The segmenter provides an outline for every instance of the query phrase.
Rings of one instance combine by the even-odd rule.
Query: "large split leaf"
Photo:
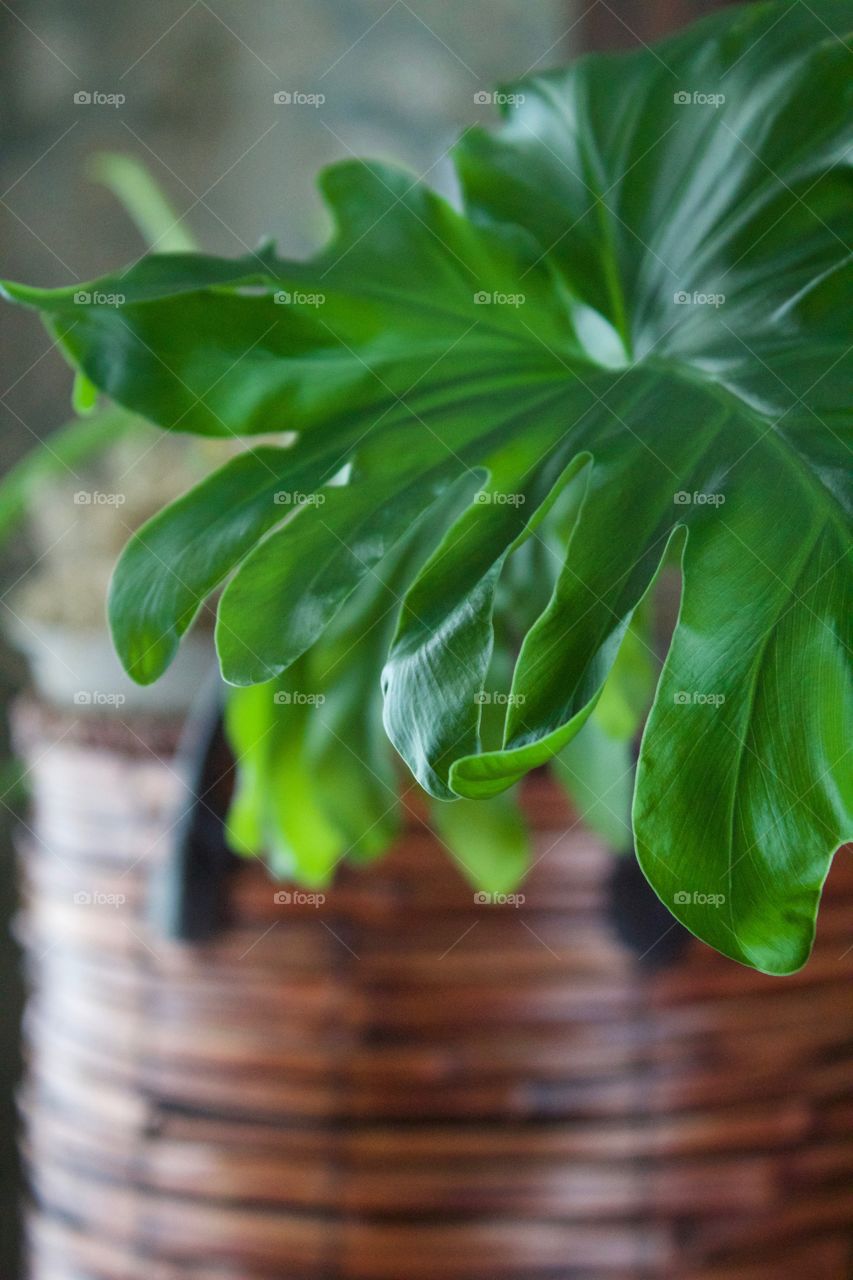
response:
[[[151,259],[89,290],[121,304],[75,305],[73,291],[6,287],[12,298],[39,308],[89,382],[168,429],[214,434],[298,433],[261,478],[255,461],[240,460],[143,530],[120,564],[112,605],[116,638],[125,663],[144,680],[157,676],[203,595],[236,569],[221,606],[219,651],[232,683],[270,679],[306,653],[357,584],[453,483],[470,483],[468,508],[434,529],[444,537],[407,591],[383,675],[386,729],[419,780],[438,797],[492,797],[564,748],[585,723],[666,551],[682,557],[682,612],[643,741],[633,814],[640,859],[657,890],[683,923],[736,959],[776,973],[798,967],[809,951],[818,899],[833,851],[850,830],[848,628],[850,597],[848,512],[851,259],[851,0],[796,1],[725,11],[653,50],[587,60],[517,85],[502,132],[470,132],[457,152],[463,213],[386,166],[344,164],[322,180],[337,228],[328,248],[306,264],[280,261],[268,247],[234,264],[185,254]],[[481,720],[493,649],[493,608],[505,564],[557,514],[567,490],[565,553],[549,600],[526,632],[505,701],[502,740],[482,740]],[[276,492],[304,492],[295,514],[270,509]]]
[[[586,824],[604,838],[612,850],[622,852],[632,851],[631,808],[634,778],[634,740],[645,719],[653,697],[657,673],[649,617],[638,611],[626,633],[595,708],[579,733],[566,744],[552,762],[553,771]]]
[[[379,676],[392,635],[401,593],[417,573],[436,538],[427,518],[412,525],[396,548],[365,573],[361,582],[309,651],[271,682],[232,689],[227,700],[226,723],[237,764],[237,785],[228,823],[231,844],[242,853],[267,855],[275,872],[314,885],[326,885],[341,861],[365,862],[386,851],[400,826],[400,768],[383,728]],[[505,814],[504,829],[497,837],[501,853],[512,853],[512,865],[500,873],[511,880],[519,874],[517,820],[510,805],[496,806],[493,830]],[[458,508],[461,494],[451,490],[434,512],[448,520]],[[477,888],[493,889],[492,880],[482,867],[484,881]]]

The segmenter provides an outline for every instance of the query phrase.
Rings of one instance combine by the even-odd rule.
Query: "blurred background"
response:
[[[144,4],[98,0],[0,0],[0,238],[3,275],[49,286],[88,280],[144,252],[144,240],[92,167],[99,153],[121,153],[141,161],[168,198],[177,220],[210,252],[239,256],[271,234],[286,255],[303,255],[322,240],[326,229],[314,182],[318,168],[356,153],[397,161],[452,197],[454,185],[447,150],[469,124],[494,122],[496,111],[484,98],[500,82],[554,65],[583,49],[625,46],[648,40],[715,6],[688,0],[459,0],[256,0],[250,5],[213,0],[149,0]],[[69,416],[70,374],[34,318],[0,307],[0,338],[3,353],[0,401],[0,467],[4,470]],[[0,973],[0,1275],[10,1280],[17,1274],[17,1191],[12,1090],[19,1066],[17,1045],[22,989],[9,922],[15,903],[9,833],[17,796],[11,765],[4,775],[0,805]],[[1,630],[14,623],[15,600],[33,571],[33,553],[20,546],[4,556]],[[55,544],[80,549],[75,527],[84,513],[65,506],[62,519],[36,537],[37,559],[49,559]],[[7,649],[0,671],[3,701],[22,679],[21,663]],[[165,468],[169,443],[150,442],[152,474]],[[66,571],[60,555],[54,581]]]

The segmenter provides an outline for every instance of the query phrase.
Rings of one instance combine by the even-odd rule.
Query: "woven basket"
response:
[[[152,867],[167,857],[180,794],[168,730],[78,723],[30,706],[19,714],[19,734],[35,786],[34,815],[21,840],[25,901],[20,924],[32,986],[27,1025],[30,1070],[22,1096],[32,1193],[29,1226],[32,1280],[740,1280],[845,1280],[853,1274],[853,1101],[851,1097],[853,868],[840,856],[829,881],[815,954],[803,973],[781,980],[757,975],[693,943],[676,964],[654,971],[619,943],[608,920],[612,859],[562,811],[554,793],[535,783],[526,796],[539,856],[520,907],[480,906],[426,831],[414,821],[394,854],[369,870],[344,870],[322,905],[281,901],[262,866],[246,863],[230,879],[228,925],[214,940],[193,946],[166,941],[145,916]]]

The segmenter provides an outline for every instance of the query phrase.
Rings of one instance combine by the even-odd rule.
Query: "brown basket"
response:
[[[853,1274],[853,1103],[851,1099],[853,867],[841,856],[830,877],[815,954],[803,973],[781,980],[754,974],[695,943],[669,968],[653,972],[614,939],[607,912],[612,859],[562,811],[554,794],[536,783],[528,795],[539,859],[524,888],[524,907],[480,906],[427,832],[415,824],[391,857],[368,870],[344,870],[323,904],[278,903],[265,869],[247,862],[232,878],[227,929],[212,942],[189,946],[166,941],[145,920],[151,867],[166,857],[181,791],[168,757],[170,734],[150,726],[99,733],[29,708],[18,720],[35,788],[35,813],[21,840],[26,900],[21,926],[33,988],[27,1021],[29,1072],[22,1098],[33,1199],[29,1230],[33,1280],[725,1280],[844,1280]]]

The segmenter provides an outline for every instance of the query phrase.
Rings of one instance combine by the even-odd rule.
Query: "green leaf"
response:
[[[333,819],[340,833],[338,856],[353,862],[367,862],[384,853],[400,829],[399,770],[383,729],[375,663],[371,661],[369,646],[365,646],[364,659],[350,660],[328,687],[325,702],[315,716],[306,741],[305,753],[318,805]]]
[[[232,460],[148,522],[128,542],[116,568],[110,591],[109,614],[116,648],[129,673],[141,683],[151,683],[166,669],[177,651],[178,644],[206,597],[273,526],[282,522],[294,509],[279,500],[283,493],[313,491],[338,468],[341,453],[308,441],[298,441],[291,450],[264,445]]]
[[[237,785],[228,816],[227,835],[233,849],[248,856],[264,852],[277,876],[298,879],[311,887],[325,887],[341,854],[341,832],[317,799],[304,747],[314,707],[310,699],[316,695],[306,687],[304,667],[295,666],[277,681],[233,692],[226,703],[226,728],[238,764]]]
[[[631,744],[624,739],[611,736],[602,726],[594,712],[576,736],[555,756],[551,764],[554,775],[566,791],[572,804],[587,825],[605,840],[611,849],[621,853],[632,849],[633,839],[630,819],[634,777]]]
[[[72,407],[77,414],[85,416],[92,412],[96,405],[99,397],[98,388],[83,374],[79,372],[75,376],[72,391]]]
[[[632,739],[644,722],[652,703],[658,675],[658,663],[653,649],[649,615],[650,610],[648,606],[635,614],[626,632],[614,663],[593,714],[605,733],[610,737],[624,742]]]
[[[784,973],[806,962],[812,942],[816,912],[831,853],[850,830],[853,703],[850,690],[851,602],[848,573],[838,571],[847,550],[824,505],[806,500],[797,464],[785,457],[774,469],[756,448],[742,464],[743,487],[732,493],[719,528],[697,528],[684,550],[684,589],[680,618],[643,740],[633,812],[640,863],[662,899],[687,926],[726,953],[769,972]]]
[[[146,428],[136,417],[117,407],[108,407],[88,422],[73,419],[37,445],[0,482],[0,543],[19,525],[41,484],[55,475],[67,474],[119,440],[130,430],[142,431]],[[134,158],[116,153],[100,153],[93,157],[90,167],[94,176],[111,190],[133,218],[148,241],[156,244],[160,251],[191,251],[195,244],[175,219],[174,212],[145,166]],[[78,369],[73,382],[72,405],[77,414],[88,418],[97,404],[100,388]]]
[[[145,165],[136,158],[122,153],[103,152],[93,155],[89,166],[92,176],[113,193],[136,224],[147,245],[161,253],[174,252],[193,252],[196,247],[195,240],[183,225],[183,218],[178,216]]]
[[[219,649],[232,682],[263,680],[310,650],[365,573],[391,551],[419,512],[427,512],[439,544],[408,588],[384,670],[385,726],[417,778],[437,796],[492,797],[562,750],[587,722],[668,548],[682,557],[682,611],[643,741],[633,813],[639,856],[656,889],[683,923],[734,958],[774,973],[795,969],[808,954],[820,890],[834,849],[853,830],[844,720],[849,704],[849,513],[851,201],[851,0],[730,8],[654,49],[594,58],[522,81],[501,132],[470,131],[456,153],[464,204],[461,213],[390,167],[339,165],[322,179],[336,227],[331,243],[312,262],[283,262],[268,247],[233,264],[187,254],[152,258],[91,288],[122,305],[75,305],[73,291],[6,286],[10,298],[40,309],[71,359],[98,388],[167,429],[214,435],[296,431],[299,441],[259,479],[257,463],[239,461],[157,520],[121,561],[113,597],[114,626],[124,660],[137,677],[150,680],[167,662],[203,595],[236,570],[221,607]],[[502,576],[527,542],[551,543],[549,524],[561,526],[561,564],[546,575],[551,598],[524,631],[498,742],[480,732]],[[281,526],[269,510],[272,484],[326,498]],[[453,516],[432,511],[442,493],[468,483],[468,508]]]
[[[485,801],[460,799],[450,804],[433,800],[430,809],[431,825],[445,844],[463,874],[480,895],[492,896],[512,893],[522,881],[530,863],[530,843],[526,825],[514,793],[505,793]]]
[[[430,474],[410,475],[386,507],[377,506],[377,495],[368,484],[334,485],[320,492],[294,519],[265,539],[242,563],[226,589],[219,610],[217,645],[225,678],[235,684],[255,683],[281,672],[310,647],[360,581],[408,532],[448,485],[449,471],[445,466]]]
[[[241,853],[266,854],[278,872],[310,884],[326,883],[340,860],[365,862],[386,851],[400,827],[400,778],[391,746],[383,731],[379,676],[393,629],[401,591],[417,572],[431,546],[430,529],[416,523],[394,551],[364,573],[358,586],[307,654],[271,683],[230,691],[227,721],[231,743],[239,764],[237,790],[228,819],[231,844]],[[459,506],[460,495],[452,490],[443,501],[445,517]]]
[[[631,811],[634,782],[634,739],[647,714],[652,701],[657,675],[655,657],[651,644],[648,609],[637,610],[626,633],[595,708],[577,735],[566,744],[551,762],[554,775],[567,792],[572,804],[587,825],[619,853],[633,850]]]

